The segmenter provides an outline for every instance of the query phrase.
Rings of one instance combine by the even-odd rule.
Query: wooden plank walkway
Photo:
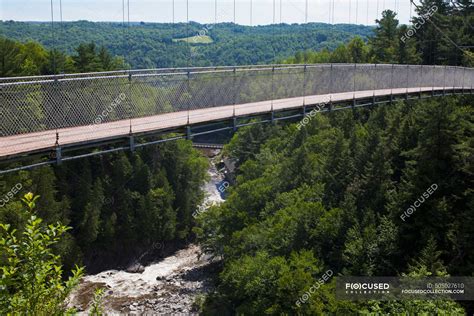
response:
[[[349,101],[354,98],[359,99],[369,98],[375,95],[376,97],[409,93],[443,91],[443,87],[425,87],[421,88],[404,88],[360,91],[308,96],[248,103],[235,105],[235,116],[241,116],[272,112],[272,102],[274,111],[303,107],[303,98],[306,105],[314,105],[329,102],[330,98],[333,102]],[[177,128],[198,123],[209,122],[232,118],[234,114],[234,105],[229,105],[189,111],[189,123],[188,119],[188,111],[183,111],[131,119],[132,133],[139,133]],[[130,120],[121,120],[119,121],[83,126],[65,128],[57,130],[59,135],[59,142],[61,146],[95,141],[128,135],[130,130]],[[0,137],[0,158],[42,150],[55,148],[56,138],[56,130],[45,131],[4,137]],[[446,88],[450,91],[454,88]]]

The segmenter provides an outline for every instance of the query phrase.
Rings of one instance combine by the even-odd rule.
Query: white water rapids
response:
[[[93,275],[88,275],[83,278],[79,287],[71,296],[69,306],[75,306],[83,314],[87,314],[93,296],[94,290],[98,287],[106,288],[106,293],[103,300],[103,305],[107,314],[127,313],[138,314],[177,314],[184,313],[188,315],[197,313],[193,304],[197,296],[204,294],[209,290],[209,274],[210,262],[208,256],[201,256],[199,246],[192,244],[170,256],[145,267],[143,273],[131,273],[121,270],[109,270]],[[211,179],[204,184],[203,189],[207,194],[206,198],[203,204],[207,206],[224,201],[218,189],[223,180],[223,176],[217,171],[214,161],[210,158],[210,167],[208,172]],[[212,155],[216,155],[219,151],[215,151]]]

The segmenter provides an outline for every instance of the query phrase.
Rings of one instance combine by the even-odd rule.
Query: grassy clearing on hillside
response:
[[[194,36],[193,36],[185,38],[181,38],[173,39],[173,42],[180,42],[178,41],[188,42],[192,44],[194,43],[197,44],[206,44],[213,43],[213,41],[211,37],[207,35],[196,35]]]

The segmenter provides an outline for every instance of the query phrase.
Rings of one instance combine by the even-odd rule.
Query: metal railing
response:
[[[0,78],[0,137],[77,126],[89,125],[166,113],[271,100],[346,92],[404,88],[463,89],[472,89],[474,82],[474,68],[442,66],[373,64],[318,64],[316,65],[276,65],[158,69],[123,71],[47,76]]]

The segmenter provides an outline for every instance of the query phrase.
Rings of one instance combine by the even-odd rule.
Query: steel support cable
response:
[[[306,102],[305,104],[306,98],[306,80],[307,62],[307,56],[306,51],[303,56],[304,58],[303,80],[303,102],[304,113],[305,115],[305,110]],[[308,0],[305,0],[305,32],[304,32],[306,36],[305,40],[305,44],[307,44],[307,39],[309,38],[307,33],[308,27],[307,29],[308,19]],[[307,50],[308,45],[305,45]]]
[[[409,8],[410,16],[410,23],[412,19],[412,1],[409,1],[410,5],[410,10]]]
[[[369,0],[367,0],[366,5],[366,25],[369,25]]]
[[[376,11],[377,11],[376,14],[376,18],[378,21],[379,17],[379,0],[377,0]]]
[[[51,27],[52,45],[53,49],[52,50],[52,57],[53,75],[56,76],[57,74],[56,51],[57,47],[55,30],[54,23],[54,9],[53,0],[50,1],[51,19]],[[55,145],[58,149],[59,147],[59,138],[58,125],[59,124],[55,123],[56,127],[56,136]],[[55,102],[57,97],[57,93],[54,93],[53,98],[53,108],[56,110],[61,111],[62,109],[63,108],[57,109],[56,106],[59,102]],[[57,78],[54,78],[53,89],[58,89],[58,83]],[[61,120],[65,120],[64,115],[62,115]]]
[[[334,17],[335,19],[335,0],[332,0],[332,24],[336,23],[333,21],[335,21]]]
[[[355,105],[355,96],[356,92],[355,94],[356,88],[356,69],[357,65],[358,64],[354,63],[353,76],[353,105]]]
[[[329,5],[329,9],[328,20],[328,24],[331,24],[331,20],[332,8],[332,0],[328,1]]]
[[[352,7],[352,0],[349,0],[349,19],[348,23],[350,24],[351,23]]]
[[[465,77],[465,70],[466,70],[463,66],[463,71],[462,86],[462,94],[464,94]]]
[[[358,24],[358,0],[354,0],[356,1],[356,5],[355,10],[356,10],[355,15],[355,23]]]
[[[417,82],[418,82],[420,94],[419,95],[421,98],[421,93],[422,91],[421,86],[422,86],[423,70],[423,66],[421,63],[420,68],[420,76]]]
[[[394,65],[392,62],[391,69],[391,75],[390,84],[391,90],[390,99],[392,102],[393,98],[393,79],[394,69]]]
[[[59,0],[60,19],[60,37],[63,41],[64,39],[64,32],[63,19],[62,4],[62,0]],[[60,72],[64,73],[65,71],[65,63],[62,63],[62,71]]]
[[[406,80],[406,99],[408,99],[408,95],[409,83],[409,66],[407,63],[406,68],[406,75],[407,73]]]
[[[433,66],[432,69],[432,95],[434,95],[435,79],[435,70],[436,66]]]
[[[175,45],[174,43],[175,43],[173,39],[176,37],[175,22],[175,0],[172,0],[172,18],[171,45],[174,46],[175,56],[178,56],[177,52],[178,48],[177,41]],[[175,59],[172,59],[171,65],[173,66],[171,67],[176,67],[177,65]]]
[[[186,43],[188,54],[187,67],[189,72],[189,69],[191,65],[191,52],[189,36],[189,0],[186,0]]]
[[[250,0],[250,26],[253,26],[253,0]]]
[[[234,66],[233,73],[233,87],[234,91],[233,98],[233,117],[235,121],[235,110],[237,95],[236,76],[236,69]],[[233,13],[234,33],[234,53],[235,55],[236,48],[237,34],[236,30],[237,26],[236,21],[236,0],[233,0]]]
[[[272,35],[273,39],[272,40],[273,52],[274,57],[273,59],[275,64],[276,55],[275,44],[275,28],[276,18],[276,14],[275,10],[276,0],[273,0],[273,8]],[[271,110],[272,120],[273,122],[274,98],[274,76],[275,68],[273,65],[272,70],[271,81]]]
[[[52,42],[53,52],[52,56],[53,68],[53,74],[56,74],[56,59],[54,49],[55,51],[56,45],[56,40],[54,24],[54,9],[53,0],[50,0],[51,19],[51,30]]]
[[[453,79],[454,77],[453,84],[453,94],[454,94],[456,82],[456,78],[457,78],[456,74],[458,67],[454,66],[454,74]]]
[[[132,99],[132,88],[131,57],[131,52],[130,19],[130,0],[127,0],[127,40],[128,70],[128,102],[129,126],[129,133],[131,138],[132,132],[133,134],[132,127],[132,121],[133,113],[132,108],[133,104]]]
[[[282,24],[282,0],[280,0],[280,13],[279,11],[280,17],[280,24]]]
[[[445,64],[444,68],[443,83],[443,95],[445,95],[446,79],[446,73],[447,67]]]
[[[189,0],[186,0],[186,44],[188,53],[187,68],[187,86],[188,94],[190,97],[188,101],[187,112],[187,121],[188,137],[189,135],[190,126],[189,128],[190,121],[190,109],[193,97],[191,89],[190,74],[191,52],[189,36]]]

